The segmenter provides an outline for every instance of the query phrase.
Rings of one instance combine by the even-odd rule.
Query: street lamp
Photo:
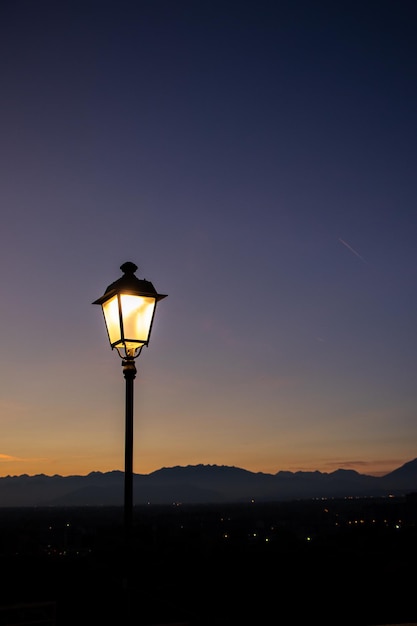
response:
[[[125,427],[125,462],[124,485],[124,519],[126,571],[127,576],[129,572],[129,557],[131,549],[133,505],[133,382],[137,373],[135,360],[140,354],[144,346],[148,346],[157,303],[167,295],[158,294],[151,282],[139,279],[134,275],[138,268],[133,262],[126,262],[120,268],[123,272],[123,276],[108,286],[103,295],[92,303],[101,305],[111,348],[116,349],[122,360],[123,373],[126,381]]]

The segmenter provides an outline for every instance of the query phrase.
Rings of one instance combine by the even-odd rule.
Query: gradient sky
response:
[[[384,474],[417,457],[417,211],[417,3],[413,0],[342,1],[116,0],[3,0],[0,7],[1,137],[1,234],[0,475],[77,474],[124,469],[124,415],[125,385],[119,356],[110,349],[100,308],[91,304],[121,274],[120,265],[129,260],[139,265],[138,275],[169,296],[158,305],[151,341],[138,360],[135,393],[134,473],[148,473],[166,466],[204,464],[228,465],[261,472],[352,469],[369,474]]]

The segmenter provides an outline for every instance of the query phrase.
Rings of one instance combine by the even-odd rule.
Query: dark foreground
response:
[[[271,504],[154,506],[135,508],[130,563],[127,567],[124,557],[123,511],[118,508],[0,509],[0,539],[1,572],[0,625],[35,624],[42,626],[91,626],[109,624],[209,626],[280,624],[307,624],[363,626],[417,622],[417,604],[415,599],[417,546],[417,506],[413,495],[407,498],[306,501]]]

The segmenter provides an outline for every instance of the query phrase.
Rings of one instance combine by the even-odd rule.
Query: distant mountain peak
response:
[[[147,475],[137,474],[133,475],[134,504],[212,503],[273,502],[300,499],[362,497],[387,497],[391,495],[403,496],[417,491],[417,458],[383,477],[368,476],[352,470],[339,469],[331,473],[311,472],[289,472],[281,471],[275,474],[256,473],[233,466],[202,464],[162,468]],[[118,469],[105,473],[96,471],[84,476],[47,476],[43,474],[34,476],[25,475],[0,478],[0,507],[55,506],[122,506],[124,473]]]

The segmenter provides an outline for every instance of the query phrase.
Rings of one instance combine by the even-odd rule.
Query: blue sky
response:
[[[303,1],[82,1],[14,0],[0,6],[1,136],[1,228],[0,265],[2,336],[0,414],[0,474],[78,474],[124,468],[124,381],[118,355],[109,348],[100,309],[90,305],[121,273],[119,267],[127,260],[139,265],[138,276],[152,281],[158,291],[169,295],[159,304],[150,345],[141,354],[135,386],[134,472],[147,473],[161,467],[202,463],[238,466],[253,471],[356,469],[363,473],[385,473],[416,457],[417,438],[416,242],[417,89],[416,5],[414,1],[309,2]]]

